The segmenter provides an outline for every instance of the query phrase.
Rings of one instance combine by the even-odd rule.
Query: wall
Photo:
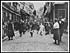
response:
[[[59,19],[62,14],[63,15],[62,18],[66,18],[65,25],[64,28],[67,29],[67,26],[68,26],[68,3],[64,3],[64,4],[55,4],[55,18],[58,18]],[[61,12],[63,10],[64,11],[65,10],[65,13],[64,12]],[[58,11],[61,10],[60,12]],[[61,14],[60,13],[61,12]],[[59,9],[59,10],[58,9]]]

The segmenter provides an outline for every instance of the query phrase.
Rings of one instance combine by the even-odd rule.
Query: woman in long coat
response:
[[[7,35],[9,39],[10,41],[10,39],[13,40],[13,36],[15,36],[14,33],[13,26],[12,28],[12,23],[8,21],[8,27],[7,25],[8,32],[7,30]]]
[[[60,33],[59,28],[59,24],[57,20],[56,19],[53,27],[54,29],[54,34],[53,39],[55,40],[55,44],[57,44],[56,40],[57,42],[58,40],[58,46],[60,43]]]

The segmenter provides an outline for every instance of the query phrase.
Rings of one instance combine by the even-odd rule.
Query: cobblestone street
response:
[[[2,44],[2,51],[68,51],[68,35],[67,34],[63,34],[62,41],[60,44],[61,45],[57,45],[53,44],[54,41],[52,37],[52,34],[40,36],[38,33],[37,35],[35,31],[34,34],[34,36],[32,37],[30,37],[30,33],[28,32],[24,33],[26,34],[21,37],[19,37],[19,35],[18,31],[14,34],[16,34],[13,40],[8,41],[8,40],[3,41]]]

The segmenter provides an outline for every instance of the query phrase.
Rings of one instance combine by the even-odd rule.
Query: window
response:
[[[57,9],[55,13],[56,15],[55,14],[56,18],[63,16],[62,17],[62,18],[66,18],[66,9]]]

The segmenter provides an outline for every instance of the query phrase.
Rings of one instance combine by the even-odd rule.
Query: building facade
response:
[[[5,3],[7,2],[3,2],[2,5],[2,37],[3,39],[6,35],[6,32],[7,28],[6,28],[8,20],[9,21],[13,21],[11,22],[18,21],[19,21],[20,15],[20,14],[17,10],[17,4],[19,3],[16,3],[12,2],[14,3],[10,2]]]
[[[68,2],[64,2],[66,3],[62,3],[60,4],[58,3],[54,4],[53,15],[53,22],[57,17],[57,19],[66,18],[65,25],[65,29],[67,29],[68,25]]]
[[[2,3],[2,16],[3,22],[7,22],[9,20],[13,21],[18,20],[19,20],[20,14],[17,9],[17,3],[13,2],[14,3],[8,2],[10,3]]]

